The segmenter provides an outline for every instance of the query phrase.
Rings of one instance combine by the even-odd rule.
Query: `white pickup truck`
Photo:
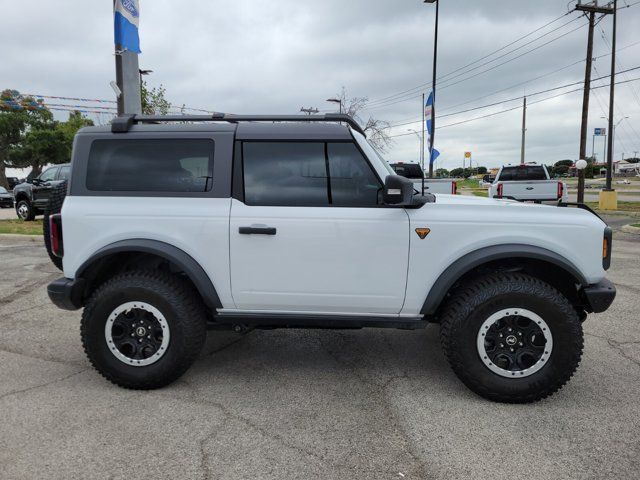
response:
[[[543,165],[529,163],[517,165],[507,165],[502,167],[498,173],[496,179],[489,188],[489,198],[508,198],[523,201],[555,201],[560,200],[564,202],[568,201],[568,191],[565,184],[561,181],[551,179],[546,167]]]
[[[392,168],[397,174],[410,179],[414,184],[416,189],[420,192],[422,191],[422,182],[424,175],[419,164],[415,163],[404,163],[401,162],[390,164]],[[424,187],[425,193],[440,194],[457,194],[457,182],[452,179],[434,179],[424,178]]]

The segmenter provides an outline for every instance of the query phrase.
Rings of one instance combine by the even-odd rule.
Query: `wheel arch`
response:
[[[101,248],[82,264],[76,271],[75,277],[87,280],[85,292],[85,297],[89,295],[105,278],[129,268],[138,268],[142,267],[153,268],[165,266],[173,273],[183,273],[199,293],[205,305],[213,311],[223,306],[211,279],[199,263],[184,251],[172,245],[160,241],[147,239],[130,239],[116,242]]]
[[[575,304],[579,304],[581,300],[577,289],[571,287],[577,284],[584,287],[588,285],[586,278],[572,262],[558,254],[544,248],[531,245],[515,244],[506,244],[482,248],[469,253],[458,259],[442,272],[428,293],[420,313],[426,316],[434,316],[445,299],[453,288],[462,282],[480,274],[498,271],[523,271],[546,281],[559,290]]]

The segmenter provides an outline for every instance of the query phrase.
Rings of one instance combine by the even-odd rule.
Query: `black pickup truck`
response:
[[[16,186],[13,191],[14,195],[16,212],[19,218],[25,221],[33,221],[36,215],[42,214],[48,205],[50,193],[55,186],[68,179],[70,172],[70,164],[54,165],[46,169],[36,178]]]

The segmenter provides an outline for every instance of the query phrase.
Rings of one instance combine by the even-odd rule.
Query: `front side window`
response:
[[[213,167],[214,141],[207,139],[125,139],[121,140],[97,140],[93,142],[89,157],[86,184],[90,191],[152,192],[206,192],[211,190],[213,183]]]
[[[378,195],[382,186],[366,160],[356,146],[351,143],[329,143],[327,149],[329,165],[331,192],[331,202],[333,206],[351,207],[374,206],[378,205]]]
[[[243,147],[245,202],[249,205],[276,206],[329,206],[327,174],[324,143],[268,142],[244,142]]]
[[[65,166],[61,168],[58,176],[59,180],[68,180],[69,178],[71,169],[70,166]]]
[[[41,174],[39,178],[42,182],[46,182],[54,180],[57,172],[58,171],[58,167],[54,167],[47,170]]]

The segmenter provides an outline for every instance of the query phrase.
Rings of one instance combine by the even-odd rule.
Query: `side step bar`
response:
[[[241,331],[252,328],[302,328],[335,329],[384,328],[393,328],[406,330],[425,329],[429,322],[422,317],[402,318],[385,317],[341,316],[308,315],[304,314],[282,314],[260,313],[253,314],[233,313],[219,313],[213,317],[213,321],[209,325],[210,329],[230,327],[234,330]]]

